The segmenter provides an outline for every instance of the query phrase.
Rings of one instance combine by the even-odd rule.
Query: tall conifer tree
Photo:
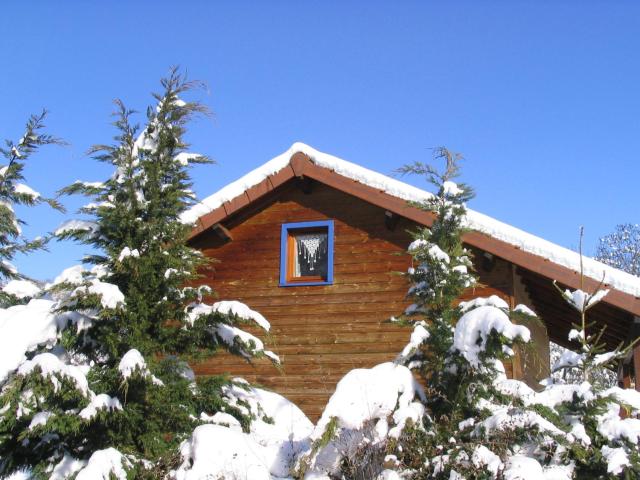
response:
[[[181,96],[197,86],[175,70],[162,82],[163,92],[155,96],[157,104],[146,111],[147,125],[140,133],[129,121],[133,113],[117,101],[115,144],[95,146],[91,151],[98,160],[114,166],[114,174],[104,182],[76,182],[63,192],[87,194],[93,201],[81,211],[94,217],[89,220],[69,220],[56,231],[58,238],[74,238],[92,246],[94,252],[84,260],[92,266],[88,271],[78,266],[68,269],[54,281],[48,292],[57,300],[61,340],[53,350],[40,349],[7,381],[0,398],[3,409],[0,418],[0,476],[22,468],[30,468],[36,477],[48,478],[52,470],[81,471],[78,478],[91,478],[92,461],[113,466],[112,474],[121,469],[136,478],[162,478],[179,458],[178,445],[209,417],[222,410],[236,417],[246,426],[249,419],[224,395],[229,381],[217,377],[196,380],[186,361],[211,355],[221,346],[246,357],[267,355],[275,362],[279,361],[258,338],[238,328],[235,324],[253,322],[268,330],[268,323],[261,315],[236,302],[203,303],[203,297],[212,293],[207,287],[189,287],[206,260],[186,243],[191,227],[180,220],[180,214],[193,202],[188,171],[189,164],[209,162],[205,156],[188,153],[184,137],[186,126],[193,116],[207,111],[200,103],[182,100]]]

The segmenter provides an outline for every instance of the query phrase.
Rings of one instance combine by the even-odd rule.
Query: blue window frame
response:
[[[327,285],[333,284],[334,223],[331,219],[327,221],[319,221],[288,223],[282,225],[281,236],[280,286],[287,287],[294,286]]]

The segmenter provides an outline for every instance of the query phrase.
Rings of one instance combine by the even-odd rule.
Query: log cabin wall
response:
[[[387,322],[390,317],[401,313],[408,304],[405,297],[408,286],[406,279],[397,273],[406,271],[412,260],[405,251],[412,238],[407,231],[417,229],[417,224],[400,217],[392,230],[385,226],[385,210],[320,183],[301,187],[296,181],[291,181],[273,192],[269,198],[224,221],[225,235],[213,228],[196,238],[192,245],[217,262],[203,274],[202,283],[210,285],[221,300],[239,300],[263,314],[271,323],[270,335],[250,328],[281,358],[282,368],[278,369],[265,359],[249,364],[242,359],[222,352],[211,359],[193,366],[197,375],[215,375],[227,372],[274,390],[296,403],[312,420],[316,420],[341,377],[353,368],[369,367],[394,359],[407,342],[411,331]],[[280,249],[280,228],[283,223],[324,220],[334,220],[335,235],[334,254],[334,282],[331,286],[279,287]],[[475,252],[477,268],[482,286],[466,291],[461,300],[497,294],[508,302],[514,295],[512,266],[508,262],[495,258],[489,264],[480,252]],[[508,374],[521,369],[507,365]]]

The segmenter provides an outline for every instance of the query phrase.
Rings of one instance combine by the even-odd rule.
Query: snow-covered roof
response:
[[[286,151],[204,199],[183,214],[182,219],[185,223],[194,223],[201,217],[239,196],[249,189],[288,166],[294,154],[304,153],[314,164],[398,198],[409,201],[420,201],[431,196],[429,192],[353,163],[319,151],[303,143],[296,142]],[[468,209],[467,218],[467,227],[509,244],[521,250],[544,258],[554,263],[575,271],[580,271],[580,257],[578,253],[553,243],[514,227],[476,211]],[[612,288],[640,298],[640,278],[606,265],[589,257],[583,257],[583,271],[586,276],[598,281],[602,280]]]

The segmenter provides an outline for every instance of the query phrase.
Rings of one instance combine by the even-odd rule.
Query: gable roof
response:
[[[193,238],[293,178],[308,177],[355,196],[399,215],[428,226],[433,222],[434,215],[411,206],[406,202],[410,201],[419,202],[433,195],[429,192],[331,155],[320,152],[302,143],[294,143],[287,151],[262,165],[193,206],[182,215],[183,222],[194,224],[191,236]],[[468,244],[505,259],[521,267],[574,288],[580,288],[580,254],[467,208],[466,225],[470,230],[462,239]],[[588,257],[582,257],[582,266],[585,278],[583,289],[593,290],[602,280],[605,287],[611,289],[604,301],[640,317],[640,278],[606,265]]]

